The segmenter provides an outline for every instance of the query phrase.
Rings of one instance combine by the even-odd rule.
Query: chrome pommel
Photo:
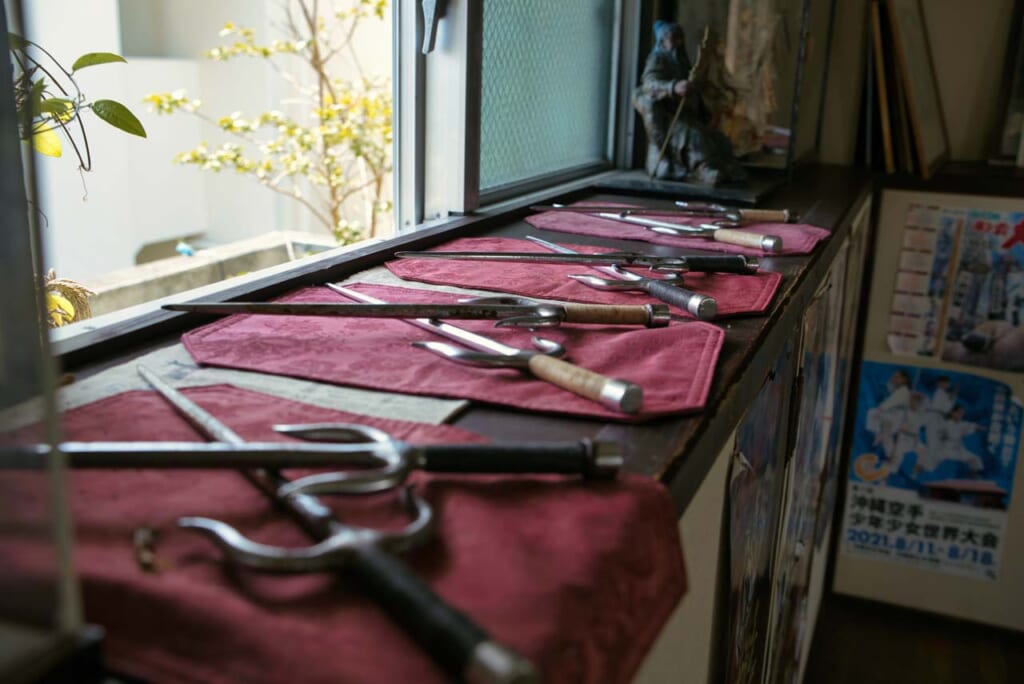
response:
[[[602,387],[599,402],[609,409],[629,414],[638,412],[642,404],[643,392],[641,387],[633,383],[617,379],[611,379]]]
[[[761,242],[761,248],[768,253],[776,254],[781,253],[783,246],[783,242],[781,237],[773,235],[763,235]]]
[[[463,674],[467,684],[538,684],[541,680],[539,674],[530,662],[510,649],[492,641],[482,641],[475,648]]]
[[[624,460],[619,442],[606,441],[592,441],[588,440],[589,446],[587,477],[593,479],[615,479],[624,464]]]
[[[713,320],[717,315],[717,301],[713,298],[698,294],[691,298],[687,306],[688,311],[699,320]]]
[[[650,304],[645,306],[648,313],[648,327],[664,327],[668,325],[672,318],[669,306],[665,304]]]

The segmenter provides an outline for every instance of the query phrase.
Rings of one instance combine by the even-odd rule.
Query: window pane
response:
[[[121,104],[137,118],[147,137],[127,134],[81,106],[83,128],[64,127],[51,136],[62,148],[61,158],[38,154],[45,272],[53,267],[58,281],[72,281],[82,296],[66,323],[75,323],[237,277],[256,277],[270,268],[284,270],[301,259],[368,238],[391,236],[391,7],[356,0],[132,0],[128,2],[28,2],[27,36],[54,57],[38,56],[49,73],[43,99],[80,89],[86,102],[109,99]],[[94,50],[122,54],[126,62],[102,63],[64,77],[78,56]],[[320,23],[304,19],[318,8]]]
[[[484,3],[483,30],[480,179],[482,191],[553,172],[606,160],[611,77],[614,0],[575,0],[571,2],[552,2],[548,0],[491,0]]]

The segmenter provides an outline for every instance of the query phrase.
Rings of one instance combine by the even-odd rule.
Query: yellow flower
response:
[[[62,157],[62,146],[59,136],[54,132],[53,128],[44,128],[34,132],[32,136],[32,143],[35,150],[44,155],[54,157]]]
[[[51,327],[60,327],[74,320],[75,310],[70,301],[56,292],[52,291],[46,291],[46,304],[49,323]]]

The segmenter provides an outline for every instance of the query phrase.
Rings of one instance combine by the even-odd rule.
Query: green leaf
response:
[[[73,107],[73,103],[70,99],[64,98],[50,98],[40,103],[40,111],[43,113],[57,114],[66,112]]]
[[[39,115],[41,111],[41,106],[43,91],[45,87],[45,79],[41,78],[37,81],[33,82],[29,94],[29,101],[30,111],[33,118]]]
[[[23,49],[27,48],[31,44],[28,40],[17,34],[10,32],[8,34],[9,46],[11,50]]]
[[[127,107],[113,100],[96,100],[92,105],[92,109],[97,116],[112,126],[126,132],[143,138],[147,137],[146,131],[141,123]]]
[[[73,118],[74,110],[74,104],[70,99],[64,98],[50,98],[41,102],[39,106],[39,113],[48,114],[62,121],[68,121]]]
[[[74,72],[86,67],[107,63],[118,62],[127,62],[122,56],[113,53],[103,52],[97,52],[93,53],[88,53],[81,56],[76,60],[72,66],[72,71]]]

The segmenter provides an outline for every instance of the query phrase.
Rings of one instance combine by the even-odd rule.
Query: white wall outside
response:
[[[171,163],[174,156],[205,140],[213,147],[228,139],[220,131],[186,114],[157,116],[141,100],[148,93],[185,89],[191,97],[203,99],[203,110],[215,118],[237,111],[249,114],[280,107],[279,101],[289,93],[287,86],[263,60],[240,58],[224,63],[201,58],[202,51],[223,41],[217,34],[226,21],[255,29],[258,43],[281,36],[275,28],[280,9],[276,0],[43,0],[27,3],[28,37],[46,47],[66,67],[84,52],[107,51],[124,54],[129,64],[106,64],[81,71],[75,76],[88,99],[109,98],[125,104],[139,117],[148,132],[148,139],[125,135],[87,113],[85,122],[93,157],[93,172],[84,175],[88,194],[85,202],[76,162],[66,145],[63,159],[38,157],[41,208],[47,219],[44,234],[47,267],[56,267],[59,276],[86,281],[100,274],[134,265],[136,254],[145,244],[203,233],[206,243],[224,244],[275,230],[323,231],[297,204],[262,187],[253,179],[228,171],[215,174]],[[366,72],[391,75],[391,28],[388,20],[363,23],[358,41],[359,59]],[[134,25],[121,27],[122,18]]]

